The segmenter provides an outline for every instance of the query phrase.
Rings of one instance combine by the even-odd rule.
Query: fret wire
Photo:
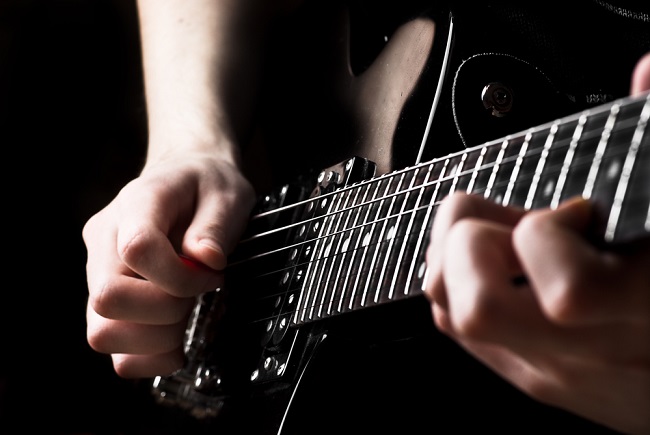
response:
[[[291,228],[318,218],[313,218],[292,224],[263,233],[261,233],[240,242],[243,243],[277,232],[287,230]],[[357,189],[366,185],[376,182],[378,178],[373,178],[362,183],[349,186],[341,189],[336,192],[344,192],[351,189]],[[493,169],[494,162],[490,163],[487,163],[480,168],[473,170],[477,171]],[[555,146],[556,150],[560,149],[562,145],[558,143],[554,144],[550,143],[551,136],[547,136],[547,145]],[[395,177],[403,173],[405,171],[401,170],[394,173],[384,174],[385,177]],[[441,177],[441,178],[431,183],[441,183],[449,180],[449,178]],[[296,204],[305,204],[315,199],[301,202]],[[482,152],[487,150],[491,146],[482,147]],[[365,202],[354,206],[358,207],[366,205]],[[619,131],[628,127],[626,126],[620,126]],[[401,192],[391,194],[391,196],[400,195]],[[320,197],[325,198],[333,194],[327,194]],[[431,162],[433,163],[440,162],[442,159]],[[511,160],[505,159],[502,163],[508,162]],[[470,152],[473,150],[467,150],[464,152]],[[499,143],[495,143],[491,145],[494,146]],[[535,154],[528,154],[529,157]],[[346,210],[342,210],[338,212],[343,212]],[[540,153],[544,153],[543,149]],[[553,125],[550,129],[553,130]],[[475,175],[476,171],[472,174]],[[286,210],[288,206],[284,208]],[[530,210],[531,206],[528,207]]]
[[[493,185],[495,181],[498,170],[502,160],[509,142],[507,137],[502,143],[499,153],[492,168],[492,172],[485,191],[484,192],[484,197],[489,198]]]
[[[430,215],[431,211],[436,204],[438,192],[439,192],[440,184],[439,182],[435,184],[434,191],[432,194],[431,203],[427,209],[427,219]],[[438,179],[443,178],[445,175],[446,168],[449,160],[447,159],[444,164],[442,169],[440,177],[438,177]],[[425,273],[425,280],[428,273],[428,267]],[[428,220],[427,222],[427,227],[428,225]],[[478,159],[481,160],[481,158]],[[483,153],[481,156],[482,157]]]
[[[408,235],[412,226],[413,218],[413,213],[417,210],[417,206],[422,195],[423,188],[421,188],[412,212],[411,217],[408,221],[407,227],[405,232],[406,236],[399,251],[396,264],[399,265],[403,257],[405,246],[408,240]],[[393,299],[399,268],[397,266],[394,271],[389,290],[388,298],[389,300]],[[408,198],[408,193],[405,198],[400,212],[402,214],[407,204]],[[409,187],[411,188],[417,179],[417,173],[416,171]],[[375,302],[378,302],[378,298],[380,286],[377,290],[375,298]],[[401,218],[396,225],[398,230],[401,222]],[[392,246],[394,238],[390,241]],[[390,257],[387,254],[387,259]],[[462,155],[466,157],[466,154]]]
[[[362,293],[361,302],[361,306],[365,305],[365,302],[367,297],[368,291],[371,281],[370,279],[367,279]],[[384,200],[382,200],[378,206],[373,224],[372,232],[380,220],[379,216],[381,213]],[[375,249],[372,257],[370,265],[369,270],[373,270],[378,257],[379,251]],[[379,244],[383,240],[387,221],[383,221],[383,224],[380,229],[378,239],[377,238]],[[388,183],[386,187],[386,191],[388,191],[390,187],[390,181],[392,181],[392,177]]]
[[[310,298],[315,302],[318,292],[318,284],[314,288],[314,282],[318,283],[322,282],[317,277],[318,273],[310,273],[310,269],[314,269],[322,274],[324,269],[320,265],[322,259],[325,258],[322,254],[327,245],[327,236],[323,236],[325,225],[319,225],[326,223],[323,221],[334,222],[334,216],[329,214],[335,203],[335,198],[330,198],[333,200],[328,202],[329,206],[328,212],[323,219],[323,216],[319,216],[317,220],[310,227],[311,232],[314,224],[319,226],[319,234],[316,239],[308,239],[307,242],[315,240],[314,244],[313,255],[316,261],[310,261],[306,273],[306,278],[303,285],[303,293],[306,286],[307,290],[307,296],[305,300],[309,306],[309,318],[313,320],[314,306],[313,302],[309,303]],[[338,195],[339,201],[343,194]]]
[[[562,166],[558,178],[555,188],[553,197],[550,204],[550,209],[556,209],[559,205],[564,186],[567,176],[570,167],[579,141],[581,137],[584,126],[588,118],[588,112],[584,112],[583,116],[580,116],[579,121],[573,134]]]
[[[259,213],[251,217],[251,221],[262,218],[303,205],[311,201],[317,200],[313,198],[301,201],[274,209]],[[487,147],[494,146],[502,140],[495,140],[478,145],[459,151],[450,154],[444,157],[449,158],[481,148],[483,150]],[[594,109],[595,113],[601,113],[610,110],[614,103],[623,104],[641,98],[640,95],[635,97],[627,97]],[[364,184],[374,182],[376,178],[361,181],[353,185],[347,186],[341,189],[351,189],[358,188]],[[573,119],[577,119],[579,114],[568,116],[559,120],[554,121],[553,125],[559,121],[563,122],[567,122]],[[413,168],[404,168],[385,175],[396,176],[403,172]],[[535,128],[535,132],[540,132],[548,128],[548,125],[540,125]],[[420,166],[441,161],[443,157],[432,161],[418,164]],[[631,118],[636,120],[636,117]]]
[[[277,250],[266,252],[268,253],[263,254],[259,254],[255,256],[251,257],[251,259],[257,258],[262,255],[272,254],[280,251],[293,246],[288,246]],[[527,201],[531,201],[532,197],[531,193],[534,193],[534,188],[538,180],[533,180],[532,184]],[[285,230],[298,224],[294,224],[278,229],[274,230],[274,232]],[[618,123],[623,125],[619,130],[619,131],[627,127],[625,122],[622,121]],[[545,147],[551,142],[552,135],[547,138],[547,143]],[[239,264],[247,260],[243,260],[236,263],[231,263],[230,267],[231,266]],[[441,179],[435,181],[435,183],[439,183],[444,181],[444,177],[439,178]],[[535,172],[534,178],[538,178],[539,170]],[[490,165],[485,165],[485,169],[489,169]],[[555,123],[550,130],[554,130]],[[395,176],[392,174],[385,174],[388,176]],[[258,237],[264,236],[266,234],[260,234]],[[482,148],[482,150],[486,150],[488,148]],[[372,182],[376,182],[376,177]],[[341,191],[348,190],[346,189],[341,189]],[[472,150],[468,150],[465,152],[469,152]],[[441,161],[437,160],[433,163]],[[541,160],[544,160],[542,156]],[[307,203],[306,201],[302,203]],[[530,205],[527,207],[530,208]],[[538,163],[538,167],[540,166]],[[292,245],[297,246],[299,245]]]
[[[602,160],[618,115],[620,111],[620,105],[614,104],[611,109],[608,118],[606,122],[594,155],[593,161],[588,174],[582,196],[586,199],[591,198],[597,177],[601,166]]]
[[[417,253],[420,251],[420,247],[424,239],[424,232],[428,230],[428,219],[434,207],[431,206],[431,202],[435,201],[435,197],[432,195],[429,206],[426,207],[426,213],[420,228],[420,232],[416,240],[416,245],[413,253]],[[408,294],[412,277],[415,269],[415,262],[418,258],[415,254],[411,261],[404,287],[404,295]],[[427,172],[424,185],[426,185],[426,181],[434,168],[434,164],[431,164]],[[414,207],[413,213],[413,217],[415,217],[417,212],[417,207]],[[422,187],[421,192],[422,196],[427,187]]]
[[[308,265],[307,269],[305,273],[305,279],[302,285],[301,291],[299,291],[299,299],[297,304],[298,310],[296,311],[296,315],[294,319],[295,323],[299,322],[298,321],[298,313],[302,311],[302,315],[300,317],[300,321],[304,321],[306,313],[309,308],[309,299],[311,292],[311,284],[309,281],[310,276],[313,283],[314,276],[309,271],[314,267],[314,263],[311,258],[308,261]],[[318,243],[321,238],[310,240],[310,242]],[[348,193],[349,197],[349,191],[347,192],[341,192],[339,198],[343,197],[345,193]],[[330,201],[330,210],[334,202],[334,201]],[[312,259],[316,251],[316,249],[314,249],[312,255]],[[304,244],[305,242],[301,242]]]
[[[324,304],[324,300],[327,294],[327,283],[329,282],[327,279],[323,281],[322,278],[325,272],[325,268],[321,268],[321,272],[318,281],[323,283],[324,286],[321,297],[321,302],[319,305],[317,316],[320,317],[322,316],[322,309]],[[336,229],[341,228],[338,226],[341,222],[341,217],[340,214],[338,219],[330,218],[330,225],[326,231],[323,227],[324,234],[333,234],[331,229],[335,220],[337,225]],[[333,238],[335,242],[336,237],[335,235],[331,235],[325,251],[325,258],[329,257],[329,253],[332,252],[332,246]],[[330,276],[333,265],[334,259],[334,255],[333,257],[328,259],[330,260],[330,266],[327,275]],[[339,205],[341,205],[341,199],[344,195],[339,195],[339,201],[337,205],[336,210],[340,209]],[[349,197],[349,194],[346,196]]]
[[[639,121],[634,136],[636,143],[634,146],[637,150],[630,150],[627,155],[621,177],[618,184],[616,196],[619,200],[615,200],[617,210],[612,209],[612,213],[617,215],[613,225],[614,231],[618,223],[619,215],[620,215],[623,198],[625,195],[636,156],[642,142],[643,130],[647,124],[650,113],[650,100],[646,100],[646,103],[643,109],[643,119]],[[591,192],[594,187],[595,179],[604,158],[604,150],[605,145],[600,145],[608,140],[602,136],[609,136],[613,128],[613,121],[618,113],[617,106],[612,106],[605,128],[602,134],[593,159],[591,159],[591,163],[588,180],[585,187],[585,191]],[[436,201],[435,196],[432,196],[432,205],[426,207],[428,214],[440,203]],[[650,208],[644,223],[646,230],[650,231]],[[435,185],[436,192],[439,187],[442,180],[444,180],[444,171],[443,169],[440,179],[436,180]],[[431,184],[425,183],[417,188],[423,190]],[[415,207],[409,211],[412,215],[417,208],[419,210],[423,208]],[[385,222],[396,215],[389,216],[382,219]],[[479,166],[482,159],[480,156],[475,166]],[[486,153],[487,146],[481,149],[482,154]],[[438,160],[427,163],[432,167]],[[472,173],[473,179],[476,175],[476,168]],[[545,147],[549,142],[549,138],[547,137]],[[407,190],[399,194],[409,193],[409,190]],[[540,172],[535,171],[533,178]],[[445,167],[448,163],[448,160],[445,160]],[[473,181],[470,181],[470,186],[473,186]],[[429,272],[425,271],[425,278]],[[373,181],[377,181],[376,177]],[[454,174],[455,177],[459,174]],[[376,224],[376,221],[371,224]],[[521,156],[521,149],[519,154]],[[623,123],[622,120],[619,124]],[[538,161],[538,167],[540,166]],[[554,124],[551,129],[555,126]]]
[[[314,243],[314,255],[316,255],[316,261],[309,261],[307,269],[305,273],[305,278],[300,295],[305,294],[305,306],[301,316],[300,320],[304,322],[308,309],[311,317],[313,314],[313,303],[310,303],[310,298],[312,294],[312,285],[316,275],[309,272],[313,269],[316,269],[320,261],[316,253],[325,244],[325,240],[322,236],[322,228],[319,236],[313,239],[308,239],[306,243]],[[328,215],[335,201],[328,201]],[[309,226],[309,231],[311,231],[313,225],[318,223],[318,220],[312,221],[312,225]],[[320,215],[317,219],[323,218]],[[308,238],[309,235],[305,236]],[[342,193],[339,197],[343,195]]]
[[[387,237],[389,241],[389,246],[387,250],[386,254],[384,258],[384,264],[379,275],[376,293],[373,299],[376,303],[377,299],[377,296],[381,287],[387,267],[386,267],[388,259],[390,256],[390,252],[392,248],[394,241],[395,235],[394,231],[391,235],[391,228],[389,228]],[[389,211],[391,210],[395,204],[395,197],[393,197],[390,204]],[[402,183],[404,177],[402,177],[397,187],[398,191],[401,187]],[[384,223],[385,226],[389,224],[389,220],[387,218]],[[397,219],[399,223],[399,215]]]
[[[358,220],[361,213],[357,213],[354,218],[353,223],[354,227],[348,231],[349,235],[350,235],[349,239],[350,243],[355,243],[356,247],[352,248],[351,257],[350,261],[347,263],[348,271],[345,275],[343,283],[341,287],[341,298],[339,302],[338,311],[342,313],[342,304],[345,299],[345,295],[347,291],[347,286],[350,275],[349,271],[354,263],[354,259],[358,248],[358,244],[360,239],[360,235],[357,235],[356,242],[353,239],[355,231],[358,228],[360,232],[365,224],[358,226],[357,225]],[[365,203],[366,196],[371,185],[367,185],[364,194],[362,198],[362,203]],[[349,251],[347,248],[345,252],[346,256]]]
[[[373,233],[377,224],[376,220],[376,216],[380,214],[382,201],[380,201],[375,215],[372,219],[370,225],[366,222],[365,226],[370,226],[370,232],[363,236],[362,231],[359,236],[362,244],[363,251],[359,263],[361,270],[356,275],[356,277],[352,286],[353,290],[353,294],[351,296],[350,304],[353,304],[359,285],[359,280],[361,279],[363,270],[363,265],[372,240]],[[361,297],[361,306],[364,306],[365,296],[365,289]],[[368,208],[366,217],[370,216],[372,209],[369,205]],[[365,243],[366,238],[369,242]],[[376,195],[372,198],[375,199]]]
[[[450,187],[449,194],[452,194],[455,190],[459,178],[459,174],[462,173],[465,161],[467,158],[468,153],[467,152],[462,154],[461,159],[459,163],[457,168],[453,171],[453,179],[452,184]]]
[[[554,137],[558,130],[558,124],[554,123],[551,128],[547,137],[543,148],[541,154],[537,167],[534,173],[533,178],[531,185],[524,207],[526,209],[531,209],[535,194],[536,194],[537,187],[543,171]]]
[[[473,189],[478,173],[481,169],[483,160],[487,152],[488,146],[482,148],[476,164],[472,172],[472,176],[466,190],[467,193],[472,193]]]
[[[521,147],[517,156],[516,162],[512,172],[510,178],[502,203],[505,206],[509,204],[511,194],[518,177],[520,168],[526,155],[530,141],[532,137],[532,131],[528,131],[525,136],[525,139]]]
[[[278,249],[265,252],[265,253],[252,256],[247,260],[255,259],[265,255],[269,255],[278,253],[292,248],[298,247],[303,243],[297,243],[299,244],[288,245]],[[434,185],[437,191],[441,184],[439,181],[446,179],[442,176],[438,181],[433,183],[429,183],[426,187]],[[398,216],[398,214],[394,214],[385,217],[380,220],[381,221],[388,219],[393,218]],[[240,261],[240,262],[231,264],[229,267],[239,265],[245,261]],[[389,199],[393,197],[398,194],[392,194],[387,196],[383,199]],[[362,203],[353,207],[353,208],[370,204],[371,203]],[[353,226],[346,231],[349,231],[354,229],[361,228],[359,226]],[[491,165],[487,165],[483,168],[489,169]],[[312,219],[304,221],[307,222]],[[480,193],[479,191],[474,193]],[[400,193],[407,192],[404,191]]]
[[[349,267],[351,268],[354,263],[355,258],[359,248],[359,243],[362,242],[362,228],[368,224],[363,224],[358,227],[359,229],[359,233],[356,239],[355,246],[352,251],[351,257],[349,261]],[[341,299],[339,302],[338,312],[342,312],[343,308],[343,303],[345,300],[344,293],[348,292],[347,291],[349,278],[350,278],[350,273],[347,273],[344,279],[342,287],[342,292]],[[352,309],[352,305],[356,294],[356,288],[353,287],[349,299],[348,309]],[[401,183],[404,177],[403,172],[399,179],[398,188]],[[349,234],[353,234],[353,229]],[[394,202],[395,197],[391,198]],[[365,194],[364,196],[364,204],[365,202]],[[356,224],[356,217],[355,222]]]
[[[617,227],[623,201],[624,200],[634,163],[644,135],[644,130],[648,122],[650,115],[650,94],[646,97],[646,102],[643,108],[626,157],[614,198],[605,232],[605,241],[612,241]]]
[[[331,234],[331,237],[336,240],[336,245],[333,250],[333,257],[342,256],[340,248],[341,248],[343,238],[341,232],[341,228],[346,228],[350,213],[345,213],[345,222],[343,219],[339,219],[335,232]],[[334,284],[333,288],[330,294],[328,306],[326,313],[331,315],[331,309],[336,292],[337,285],[336,284],[337,281],[332,281],[333,268],[330,266],[325,283],[333,282]],[[343,264],[342,258],[339,258],[336,276],[340,276],[341,271]],[[348,194],[344,203],[343,208],[348,208],[348,202],[352,197],[352,195]],[[323,295],[322,305],[319,309],[319,318],[321,315],[321,310],[324,305],[325,291]]]
[[[434,202],[430,205],[419,207],[418,210],[427,210],[428,212],[431,211],[440,204],[440,201],[435,201],[437,202]],[[380,220],[386,221],[386,220],[396,216],[397,215],[391,215]],[[425,280],[426,278],[426,273],[425,275]]]
[[[341,253],[340,264],[333,282],[338,283],[342,273],[342,271],[346,264],[344,260],[347,255],[349,250],[347,244],[350,239],[345,237],[346,230],[347,231],[352,235],[353,233],[353,229],[347,230],[351,213],[347,212],[345,222],[343,226],[344,230],[340,231],[337,235],[339,235],[339,243],[336,251]],[[327,311],[330,315],[336,292],[333,292],[330,299]],[[358,199],[360,190],[357,190],[352,203],[356,203],[357,199]],[[341,289],[341,294],[342,296],[345,290],[343,286]],[[368,188],[364,193],[364,198],[367,193]],[[342,301],[344,297],[340,296],[340,301]],[[340,310],[340,304],[339,306],[339,312]]]

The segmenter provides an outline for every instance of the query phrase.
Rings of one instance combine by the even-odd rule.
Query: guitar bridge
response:
[[[215,325],[222,319],[220,289],[213,292],[203,294],[198,297],[185,334],[184,352],[186,357],[186,363],[184,367],[170,376],[163,377],[159,376],[154,379],[152,391],[158,402],[162,404],[176,406],[188,410],[190,414],[197,418],[216,417],[223,407],[226,396],[225,392],[221,389],[222,381],[219,367],[211,364],[206,356],[208,352],[208,348],[214,337]]]

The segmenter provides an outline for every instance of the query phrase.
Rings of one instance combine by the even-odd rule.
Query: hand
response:
[[[525,212],[519,209],[502,207],[474,195],[455,194],[442,203],[438,211],[427,256],[430,272],[426,294],[430,300],[437,326],[480,360],[529,395],[543,402],[563,408],[598,422],[629,433],[647,433],[650,428],[650,270],[650,240],[615,251],[601,251],[586,241],[585,234],[591,215],[591,204],[580,199],[567,202],[556,210]]]
[[[254,200],[253,188],[232,163],[211,153],[195,151],[191,153],[172,153],[148,163],[140,176],[125,186],[111,203],[88,220],[83,230],[83,237],[88,250],[87,275],[89,294],[87,309],[87,337],[90,345],[95,351],[111,354],[115,372],[124,378],[145,377],[169,374],[183,366],[182,342],[188,316],[198,294],[218,288],[222,283],[221,271],[226,265],[226,258],[237,242],[246,222]],[[192,260],[186,262],[181,255]]]
[[[524,392],[541,401],[567,410],[620,431],[633,434],[650,434],[650,255],[650,239],[608,250],[597,248],[587,241],[587,228],[592,218],[591,204],[581,199],[568,201],[555,210],[526,211],[494,204],[476,196],[455,193],[445,200],[438,210],[427,255],[430,273],[425,294],[431,302],[436,325],[473,355]],[[638,62],[632,77],[631,94],[650,89],[650,52]]]

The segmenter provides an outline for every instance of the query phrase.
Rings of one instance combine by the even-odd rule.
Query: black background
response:
[[[0,138],[3,172],[4,247],[5,255],[2,314],[0,433],[94,434],[165,433],[144,383],[120,379],[114,374],[109,357],[92,352],[85,339],[85,307],[87,296],[85,277],[85,248],[80,234],[84,222],[115,195],[118,189],[140,170],[146,141],[145,118],[141,81],[136,9],[130,0],[0,0]]]
[[[113,372],[110,357],[92,352],[86,341],[85,309],[87,297],[85,270],[86,253],[81,234],[85,221],[113,198],[121,187],[138,173],[144,161],[146,133],[136,8],[133,0],[0,0],[0,144],[3,181],[2,197],[4,249],[2,295],[0,309],[0,434],[124,435],[200,433],[188,419],[154,404],[148,382],[121,379]],[[486,390],[473,401],[488,405],[493,395]],[[522,428],[527,433],[543,422],[526,422]],[[517,395],[514,400],[528,407],[526,400]],[[501,405],[486,406],[486,414]],[[499,410],[510,417],[508,408]],[[459,403],[467,399],[459,395]]]

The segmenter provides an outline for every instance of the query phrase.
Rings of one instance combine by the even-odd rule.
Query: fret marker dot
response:
[[[370,244],[371,238],[370,233],[366,233],[363,239],[362,246],[368,246]]]
[[[549,197],[553,194],[554,190],[554,184],[553,180],[549,180],[544,187],[543,192],[544,197]]]
[[[617,177],[620,172],[621,166],[619,161],[617,160],[613,160],[615,161],[612,161],[607,170],[607,178],[610,180],[617,178]]]
[[[420,265],[420,267],[418,269],[418,278],[421,279],[423,278],[426,271],[427,265],[426,267],[426,262],[422,262]]]
[[[326,247],[324,251],[324,257],[328,257],[331,249],[332,245],[330,242]]]
[[[392,226],[387,233],[386,239],[389,240],[394,238],[396,233],[396,229],[395,226]]]

